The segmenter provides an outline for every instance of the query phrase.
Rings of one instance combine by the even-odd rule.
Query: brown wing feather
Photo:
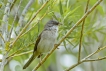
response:
[[[40,34],[37,39],[34,47],[34,51],[33,51],[34,53],[37,49],[38,43],[39,43],[41,38],[41,34]]]
[[[41,34],[40,34],[37,39],[35,44],[33,54],[26,64],[23,66],[23,70],[24,69],[29,66],[32,61],[36,58],[37,54],[35,54],[35,51],[37,51],[37,47],[39,42],[40,42],[41,36]],[[39,56],[40,56],[40,55],[39,54]]]

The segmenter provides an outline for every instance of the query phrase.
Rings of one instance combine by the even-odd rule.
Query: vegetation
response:
[[[105,71],[106,69],[105,67],[106,61],[105,62],[106,56],[106,50],[105,52],[106,44],[106,19],[106,8],[105,10],[106,4],[106,0],[0,0],[0,63],[0,71],[29,71],[33,70],[42,71],[86,71]],[[23,66],[29,58],[33,51],[34,44],[38,36],[41,32],[42,31],[45,24],[52,19],[59,21],[62,25],[59,26],[59,34],[57,39],[57,43],[54,47],[50,52],[50,53],[46,55],[46,54],[41,57],[41,59],[36,58],[32,63],[27,69],[23,70]]]

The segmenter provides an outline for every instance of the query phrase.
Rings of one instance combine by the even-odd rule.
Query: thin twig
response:
[[[54,47],[50,52],[50,53],[45,56],[42,60],[33,70],[33,71],[38,69],[45,61],[52,53],[61,43],[65,40],[68,35],[70,35],[71,32],[84,20],[96,7],[100,4],[102,0],[100,0],[96,3],[95,3],[93,7],[83,15],[81,19],[68,31],[66,35],[62,38],[58,44],[54,46]]]
[[[82,25],[81,33],[80,38],[79,49],[78,58],[78,62],[80,62],[81,56],[81,50],[82,40],[84,27],[85,20],[84,18]],[[88,0],[87,3],[85,11],[85,14],[87,12],[89,3],[90,0]]]
[[[11,1],[8,1],[5,8],[4,13],[2,20],[3,21],[2,24],[2,34],[5,41],[8,41],[7,36],[8,38],[8,31],[7,33],[8,29],[8,21],[10,13],[10,11]]]
[[[2,31],[3,39],[6,41],[8,41],[8,21],[10,13],[10,6],[12,1],[8,0],[6,6],[4,10],[4,13],[2,21],[3,21],[2,24]],[[6,58],[8,55],[8,53],[3,53],[6,52],[5,49],[5,43],[2,43],[2,49],[3,47],[2,56],[3,54],[2,61],[0,67],[0,71],[4,71],[4,67],[7,61]]]
[[[9,40],[11,38],[11,34],[15,23],[18,13],[18,11],[23,0],[20,0],[20,2],[17,9],[14,19],[12,23],[12,26],[10,30],[10,35]]]
[[[43,4],[40,8],[30,20],[25,26],[16,38],[13,42],[10,47],[11,47],[8,51],[9,52],[12,48],[12,47],[18,39],[19,39],[22,34],[31,23],[40,11],[46,6],[49,1],[49,0],[47,2]]]
[[[34,51],[32,50],[18,54],[12,56],[10,57],[15,57],[23,55],[30,53],[32,53]]]
[[[33,29],[42,19],[46,16],[47,12],[44,14],[43,15],[43,16],[38,20],[36,24],[35,23],[33,27],[32,27],[27,31],[20,36],[21,37]]]
[[[81,60],[84,60],[88,58],[101,51],[106,48],[106,46],[103,46],[105,47],[99,48],[94,52],[90,54]]]
[[[78,62],[75,64],[71,66],[72,67],[65,70],[63,71],[68,71],[72,69],[82,63],[83,63],[83,61],[79,61],[81,62]]]
[[[29,47],[33,44],[35,43],[30,43],[29,45],[22,48],[21,48],[13,53],[7,57],[7,59],[13,57],[11,56],[16,56],[14,55],[25,49],[28,47]]]
[[[10,12],[11,11],[13,7],[17,0],[14,0],[10,8]]]
[[[68,69],[64,70],[66,71],[69,71],[75,67],[79,65],[84,62],[89,62],[94,61],[98,61],[106,59],[106,55],[105,57],[103,57],[95,59],[83,60],[78,63],[77,63],[73,65]]]
[[[91,61],[89,60],[87,61],[87,57],[88,58],[101,51],[106,48],[106,46],[105,46],[101,48],[99,48],[94,52],[90,54],[77,63],[65,70],[66,71],[68,71],[72,69],[80,64],[84,62],[86,62]],[[92,61],[99,60],[101,60],[106,59],[106,56],[101,58],[91,60]]]
[[[18,54],[14,55],[10,57],[8,57],[8,59],[12,59],[14,57],[20,56],[31,53],[34,51],[32,50]],[[2,59],[0,59],[0,62],[2,62]]]
[[[106,56],[103,57],[95,59],[83,60],[85,62],[97,61],[106,59]]]
[[[20,17],[18,22],[19,26],[17,26],[16,31],[18,34],[19,32],[22,27],[24,23],[23,24],[24,18],[28,10],[32,4],[32,2],[33,4],[35,0],[29,0],[29,1],[22,12],[22,13]]]
[[[5,41],[1,33],[0,32],[0,36],[4,42],[5,44]]]

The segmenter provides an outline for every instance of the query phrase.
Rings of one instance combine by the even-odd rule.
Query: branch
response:
[[[18,24],[20,25],[15,29],[17,29],[16,32],[19,33],[20,29],[21,29],[23,24],[24,18],[28,10],[32,4],[35,0],[29,0],[29,1],[22,12],[21,16],[20,16]]]
[[[11,47],[8,51],[8,52],[14,47],[12,47],[20,37],[22,34],[31,23],[40,11],[46,6],[49,1],[49,0],[47,2],[43,4],[40,8],[30,20],[25,26],[16,38],[10,46]]]
[[[65,70],[66,71],[68,71],[72,69],[80,64],[84,62],[92,61],[96,61],[106,59],[106,56],[101,58],[90,60],[88,60],[86,59],[92,56],[97,53],[106,48],[106,46],[105,46],[101,48],[99,48],[94,52],[90,54],[77,63]]]
[[[4,43],[5,43],[5,41],[1,33],[0,32],[0,37],[1,37]]]
[[[9,60],[13,58],[14,57],[15,57],[23,55],[28,54],[33,52],[33,50],[32,50],[18,54],[14,55],[10,57],[8,57]],[[0,59],[0,63],[2,60],[3,59]],[[7,59],[7,58],[6,57],[6,59]]]
[[[10,31],[10,35],[9,40],[11,38],[11,34],[15,23],[18,13],[18,11],[23,0],[20,0],[20,2],[17,9],[16,14],[12,23],[12,26]],[[15,0],[15,2],[16,2],[16,1]],[[12,5],[13,5],[13,4],[12,3]]]
[[[42,60],[33,70],[33,71],[38,69],[45,61],[52,53],[60,44],[64,41],[67,36],[68,38],[68,34],[69,36],[71,32],[84,20],[96,7],[100,4],[102,0],[100,0],[96,3],[95,4],[90,10],[86,12],[78,22],[68,31],[66,35],[62,38],[58,44],[54,46],[54,47],[50,52],[50,53],[45,56]]]
[[[28,46],[21,48],[13,53],[7,57],[7,59],[12,57],[16,55],[14,54],[16,54],[25,49],[28,47],[29,47],[33,44],[35,43],[30,43]]]
[[[79,62],[73,65],[64,71],[68,71],[72,69],[82,63],[83,63],[83,61],[79,61]]]
[[[13,7],[17,0],[14,0],[10,8],[10,12],[11,11]]]
[[[99,61],[105,59],[106,59],[106,55],[105,57],[94,59],[86,60],[78,61],[80,62],[73,65],[68,69],[64,70],[66,71],[69,71],[80,64],[84,62],[88,62],[95,61]]]
[[[9,40],[7,38],[8,32],[7,34],[8,26],[8,18],[10,14],[10,11],[11,1],[8,1],[5,8],[3,17],[2,22],[3,20],[2,25],[2,34],[5,41]]]
[[[97,61],[101,60],[106,59],[106,56],[103,57],[95,59],[83,60],[85,62]]]
[[[10,57],[15,57],[20,56],[25,54],[32,53],[34,51],[32,50],[29,51],[18,54],[12,56]]]
[[[2,22],[3,20],[2,25],[2,34],[5,41],[8,41],[8,18],[10,14],[10,6],[12,1],[8,0],[7,4],[6,5],[3,17]],[[9,54],[5,53],[5,43],[2,43],[2,47],[3,49],[2,54],[3,56],[2,61],[0,67],[0,71],[3,71],[4,69],[4,67],[7,61],[6,58],[8,55]],[[0,41],[1,41],[1,40],[0,39]]]
[[[32,27],[27,31],[20,36],[21,37],[33,29],[42,19],[46,16],[47,12],[44,14],[43,15],[37,22],[37,23],[32,26],[34,27]]]
[[[81,60],[84,60],[88,58],[101,51],[106,48],[106,46],[105,46],[101,48],[100,47],[94,52],[90,54]]]
[[[81,33],[80,38],[79,48],[78,59],[78,63],[80,61],[81,57],[81,50],[82,40],[84,27],[85,20],[84,18],[82,25]],[[88,0],[87,3],[85,11],[85,14],[87,12],[89,3],[90,0]]]
[[[10,55],[5,59],[9,59],[9,60],[13,58],[14,57],[19,56],[30,53],[33,52],[31,51],[33,50],[22,53],[18,54],[17,53],[23,50],[28,47],[29,47],[34,43],[30,43],[28,46],[21,48]],[[2,60],[3,59],[0,59],[0,63]]]
[[[69,69],[64,70],[67,71],[68,71],[72,69],[82,63],[85,62],[98,61],[105,59],[106,59],[106,55],[105,57],[94,59],[87,60],[83,60],[78,63],[77,63],[70,67],[72,68]]]

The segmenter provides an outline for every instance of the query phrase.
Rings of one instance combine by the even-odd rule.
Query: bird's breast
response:
[[[50,51],[54,46],[57,36],[57,30],[46,30],[42,32],[41,39],[38,45],[37,50],[42,53],[45,53]]]

